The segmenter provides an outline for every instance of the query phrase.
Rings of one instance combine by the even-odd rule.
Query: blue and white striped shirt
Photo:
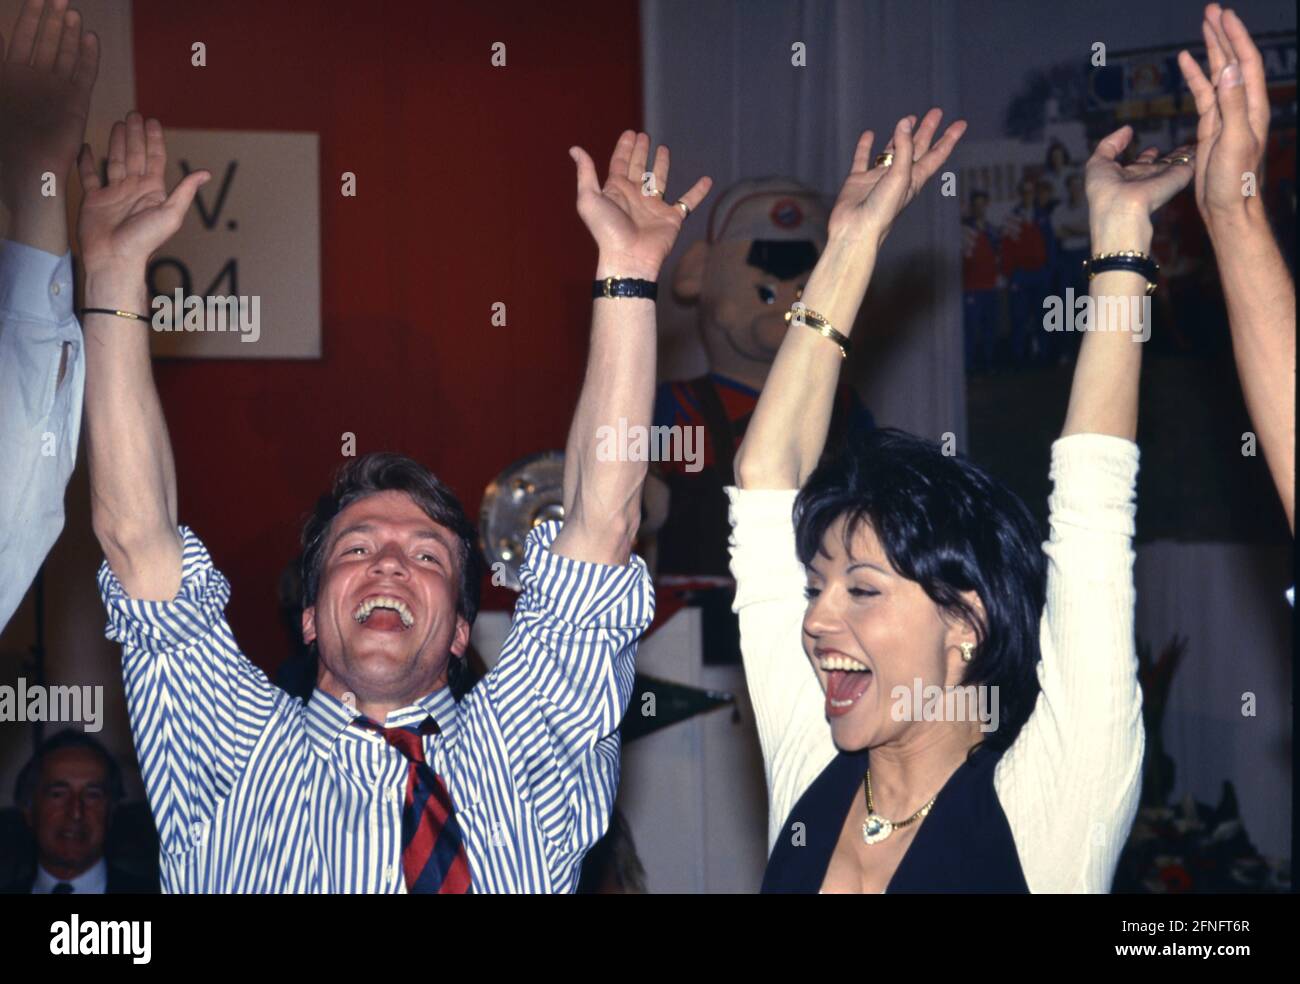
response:
[[[241,653],[223,613],[231,588],[194,532],[183,526],[182,585],[172,602],[132,601],[105,562],[99,570],[99,587],[109,615],[108,637],[123,644],[125,688],[138,757],[160,838],[162,885],[164,892],[405,892],[401,855],[401,821],[408,762],[378,735],[348,725],[355,715],[346,705],[317,689],[307,704],[277,688]],[[457,705],[445,687],[388,716],[386,727],[416,724],[431,714],[441,730],[424,738],[426,757],[453,797],[476,892],[568,892],[575,889],[583,855],[605,831],[615,798],[619,764],[618,724],[631,696],[637,640],[652,619],[654,602],[650,577],[638,556],[622,567],[575,561],[548,550],[561,525],[552,521],[530,532],[512,628],[495,668]]]

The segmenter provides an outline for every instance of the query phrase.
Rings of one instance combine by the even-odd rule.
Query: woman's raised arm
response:
[[[737,485],[749,489],[789,489],[801,486],[816,466],[825,445],[842,355],[872,274],[877,254],[895,219],[928,179],[942,166],[965,130],[965,122],[957,121],[932,145],[943,113],[931,108],[917,127],[915,116],[900,120],[884,153],[872,163],[873,131],[865,131],[858,141],[851,169],[830,215],[828,243],[808,281],[802,297],[806,325],[824,324],[844,340],[838,343],[825,327],[814,331],[795,318],[776,357],[735,462]]]

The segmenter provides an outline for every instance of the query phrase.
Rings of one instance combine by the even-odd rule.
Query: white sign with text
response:
[[[319,136],[313,133],[295,133],[167,129],[167,188],[172,189],[186,174],[206,168],[213,177],[200,189],[181,229],[151,260],[148,277],[153,303],[150,311],[152,351],[155,356],[186,358],[320,358],[321,334]]]

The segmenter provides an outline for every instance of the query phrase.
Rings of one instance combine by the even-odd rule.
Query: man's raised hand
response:
[[[180,227],[197,190],[212,176],[205,169],[188,174],[168,196],[164,182],[166,151],[162,125],[155,119],[144,120],[140,114],[132,111],[124,122],[115,123],[110,135],[107,175],[108,184],[101,183],[89,145],[84,145],[77,163],[85,192],[78,224],[83,262],[88,270],[110,268],[143,271],[151,254],[163,245]]]
[[[599,274],[656,280],[662,263],[671,250],[688,212],[697,209],[713,184],[710,177],[701,177],[678,201],[685,204],[686,210],[665,198],[670,163],[668,148],[658,147],[651,172],[646,170],[650,143],[648,134],[626,130],[620,137],[612,154],[606,184],[601,188],[592,158],[580,147],[569,148],[577,169],[577,210],[598,245],[600,256]]]

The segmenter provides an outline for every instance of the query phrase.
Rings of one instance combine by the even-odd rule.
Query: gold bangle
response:
[[[808,327],[824,337],[834,342],[839,348],[842,359],[847,359],[851,344],[850,339],[837,331],[825,317],[801,305],[785,314],[785,319],[788,324],[797,323]]]

